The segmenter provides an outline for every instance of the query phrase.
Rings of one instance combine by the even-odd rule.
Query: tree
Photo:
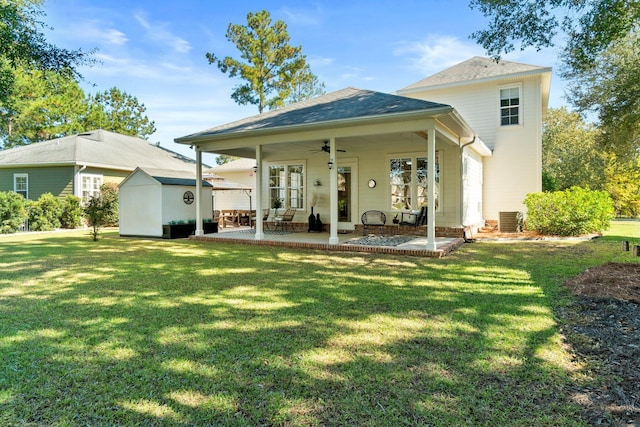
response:
[[[281,92],[278,98],[273,102],[272,107],[277,108],[289,104],[302,101],[314,97],[321,95],[325,93],[325,85],[319,81],[318,77],[312,73],[308,64],[303,68],[298,70],[288,77],[290,84],[289,88],[286,90]]]
[[[4,140],[4,148],[28,144],[34,142],[56,138],[86,130],[83,123],[85,117],[87,113],[87,105],[84,92],[75,79],[53,71],[28,70],[20,67],[14,71],[15,80],[12,94],[5,104],[7,113],[11,120],[0,124],[0,140]]]
[[[206,56],[210,64],[215,64],[224,73],[228,73],[230,78],[239,77],[247,82],[235,87],[231,97],[240,105],[254,104],[262,114],[265,107],[274,108],[284,104],[293,91],[294,82],[309,81],[317,83],[306,62],[300,46],[294,47],[289,43],[290,39],[286,25],[281,19],[272,24],[269,11],[264,11],[247,14],[247,26],[236,24],[229,24],[226,35],[227,39],[235,44],[241,55],[241,61],[228,56],[221,59],[213,53],[207,53]],[[316,93],[314,88],[304,96],[309,97]]]
[[[111,89],[95,95],[88,100],[89,108],[89,112],[85,120],[84,128],[91,129],[95,129],[99,128],[118,133],[146,139],[156,131],[155,123],[147,118],[145,105],[139,102],[137,98],[122,91],[113,86]]]
[[[238,159],[238,157],[222,154],[221,154],[217,156],[215,160],[217,165],[222,165]]]
[[[471,37],[479,42],[489,54],[497,59],[503,54],[514,50],[518,42],[521,49],[532,47],[539,49],[554,46],[554,38],[561,32],[565,33],[567,42],[562,53],[563,60],[571,70],[589,68],[598,54],[607,49],[613,42],[627,36],[640,19],[640,3],[636,0],[470,0],[470,7],[478,9],[490,20],[488,28],[474,32]]]
[[[91,52],[84,52],[80,50],[69,50],[55,46],[47,42],[42,30],[48,28],[40,19],[46,14],[40,9],[43,0],[2,0],[0,4],[0,109],[11,92],[12,82],[10,70],[19,66],[40,70],[58,71],[68,76],[81,77],[76,70],[76,66],[94,63]]]
[[[617,40],[595,58],[592,67],[574,72],[570,75],[573,83],[570,87],[570,101],[583,111],[596,112],[601,130],[600,144],[604,151],[615,153],[618,158],[633,162],[639,154],[640,146],[640,34],[636,31],[630,33],[627,37]]]
[[[543,126],[542,145],[542,170],[555,184],[558,190],[564,190],[574,186],[579,186],[587,189],[600,190],[604,188],[604,159],[596,142],[599,131],[592,125],[586,124],[578,112],[569,112],[565,107],[558,109],[549,109]]]

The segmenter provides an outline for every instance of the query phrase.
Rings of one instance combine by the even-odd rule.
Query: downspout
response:
[[[87,164],[83,164],[80,169],[76,172],[74,185],[75,185],[74,191],[74,195],[75,195],[80,198],[82,198],[81,187],[81,183],[80,174],[87,168]]]
[[[464,164],[464,158],[463,156],[464,148],[475,143],[478,136],[474,135],[471,141],[460,146],[460,165],[461,169],[460,190],[460,205],[461,221],[460,221],[464,233],[464,226],[465,228],[464,219],[464,182],[463,178]],[[466,236],[465,239],[466,241]]]

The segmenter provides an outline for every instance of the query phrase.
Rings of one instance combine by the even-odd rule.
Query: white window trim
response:
[[[496,103],[497,107],[498,115],[497,123],[498,127],[502,129],[517,128],[522,127],[524,122],[523,119],[524,99],[523,90],[523,85],[520,81],[520,83],[516,83],[503,85],[498,86],[496,95],[497,99]],[[502,109],[500,105],[501,101],[501,91],[507,89],[511,89],[513,88],[517,88],[519,92],[518,124],[502,125],[501,120],[501,111]]]
[[[268,202],[270,209],[272,205],[270,179],[270,170],[272,166],[281,166],[286,168],[287,170],[289,166],[303,166],[304,182],[301,190],[304,198],[303,203],[303,207],[299,208],[296,208],[296,211],[304,211],[309,201],[307,193],[309,184],[308,183],[308,172],[307,165],[305,160],[289,160],[285,161],[277,161],[265,162],[266,168],[266,177],[263,178],[266,183],[266,199]],[[284,211],[290,204],[290,200],[283,200],[283,207],[279,210]],[[285,194],[288,194],[288,183],[285,181]]]
[[[83,202],[85,202],[89,199],[84,197],[84,177],[91,178],[91,182],[93,185],[93,179],[98,178],[100,181],[100,187],[104,182],[104,176],[101,174],[81,173],[79,181],[80,181],[80,196]],[[91,188],[89,192],[89,197],[95,196],[93,189]],[[99,193],[99,188],[96,192]]]
[[[388,191],[391,191],[391,187],[389,165],[391,159],[411,158],[412,166],[411,176],[412,180],[411,189],[411,197],[412,203],[411,210],[416,210],[420,208],[414,205],[417,200],[418,190],[417,192],[418,185],[414,181],[416,173],[415,167],[418,158],[423,158],[428,159],[427,153],[423,152],[413,152],[409,153],[392,153],[387,156],[387,187]],[[436,150],[436,156],[438,160],[440,173],[438,183],[440,190],[438,197],[439,202],[437,207],[436,212],[441,213],[443,208],[443,187],[444,189],[442,168],[443,164],[443,154],[442,150]],[[405,210],[394,210],[393,206],[389,205],[390,212],[402,212]]]
[[[17,178],[26,178],[26,192],[25,199],[29,199],[29,174],[27,173],[14,173],[13,176],[13,191],[17,193],[18,193],[17,186]]]

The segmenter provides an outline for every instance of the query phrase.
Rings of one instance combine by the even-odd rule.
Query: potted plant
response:
[[[274,209],[274,217],[277,216],[277,209],[282,207],[282,199],[278,198],[275,198],[272,202],[272,206]]]

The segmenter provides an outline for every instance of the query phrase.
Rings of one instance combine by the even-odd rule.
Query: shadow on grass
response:
[[[578,378],[561,346],[552,309],[564,295],[561,281],[593,265],[627,256],[616,251],[617,241],[470,244],[443,260],[291,250],[189,242],[125,239],[108,236],[96,244],[85,239],[55,236],[26,243],[0,242],[0,358],[0,420],[3,424],[126,425],[580,425],[579,410],[562,390]]]

